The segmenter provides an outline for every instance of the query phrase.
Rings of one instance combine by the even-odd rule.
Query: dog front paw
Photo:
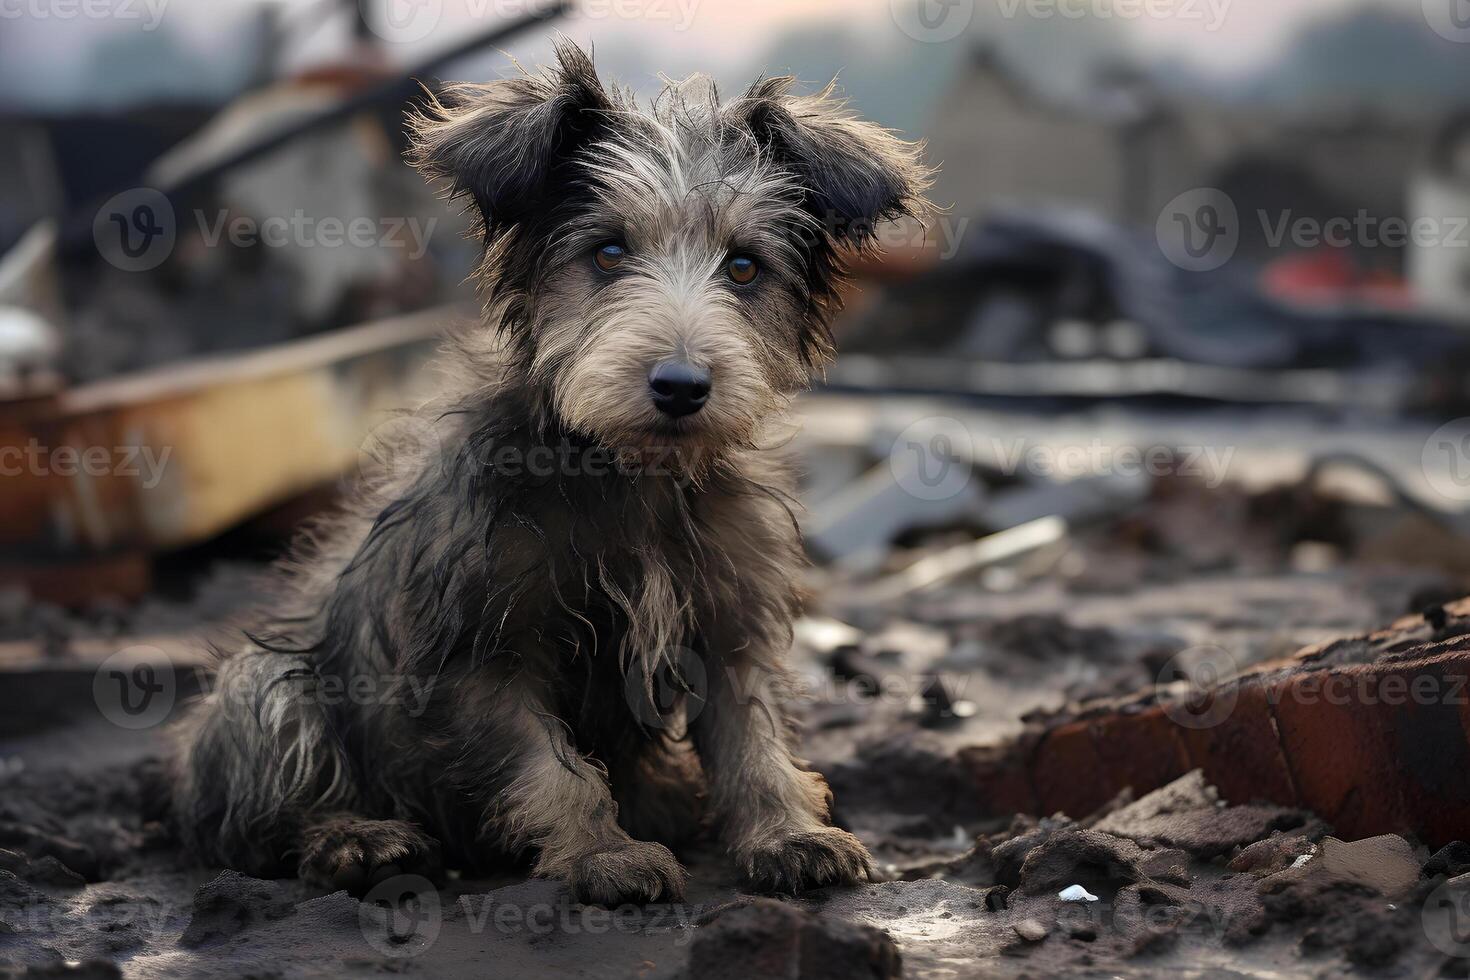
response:
[[[588,854],[576,860],[567,879],[574,897],[579,903],[600,905],[612,908],[626,904],[681,901],[684,896],[685,872],[669,850],[660,844],[640,841],[631,841]]]
[[[345,890],[360,895],[383,881],[404,874],[417,874],[437,882],[441,873],[439,844],[410,823],[398,820],[375,820],[352,817],[334,817],[315,825],[306,833],[298,872],[299,876],[315,886]]]
[[[862,843],[852,834],[836,828],[825,827],[818,830],[780,833],[758,842],[745,851],[741,862],[746,875],[757,888],[768,891],[793,893],[827,885],[853,885],[869,881],[871,872],[871,857]]]

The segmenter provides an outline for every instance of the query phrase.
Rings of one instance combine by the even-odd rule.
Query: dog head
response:
[[[668,449],[706,455],[753,444],[763,426],[833,353],[829,319],[835,313],[845,254],[874,246],[877,223],[921,211],[928,173],[919,161],[919,146],[851,116],[830,91],[796,96],[789,78],[759,79],[743,96],[726,103],[703,76],[667,84],[650,107],[639,107],[629,92],[603,86],[587,53],[564,42],[554,68],[482,85],[456,85],[410,118],[413,163],[479,212],[486,255],[481,277],[489,321],[503,329],[503,346],[544,412],[560,425],[612,449]]]

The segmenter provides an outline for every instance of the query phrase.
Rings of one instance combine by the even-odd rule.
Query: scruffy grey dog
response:
[[[855,837],[830,825],[827,785],[798,761],[780,697],[803,556],[789,504],[792,484],[766,433],[832,349],[829,326],[845,251],[873,246],[875,222],[919,211],[928,176],[914,146],[851,116],[829,93],[793,95],[789,78],[764,79],[726,103],[705,78],[669,83],[649,108],[601,83],[587,54],[562,43],[556,67],[487,84],[458,86],[411,118],[414,164],[475,208],[483,222],[485,323],[459,337],[446,360],[458,378],[422,417],[413,467],[393,466],[340,517],[315,531],[277,576],[279,598],[241,651],[223,658],[215,688],[179,727],[174,811],[183,837],[202,858],[263,875],[292,869],[320,884],[361,889],[387,875],[450,865],[472,871],[516,853],[534,854],[536,874],[567,879],[577,900],[611,905],[680,898],[685,874],[665,844],[688,836],[706,806],[739,866],[757,888],[789,890],[865,879],[870,857]]]

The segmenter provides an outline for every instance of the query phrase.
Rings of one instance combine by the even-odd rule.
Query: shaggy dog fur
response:
[[[204,859],[265,875],[290,868],[326,886],[363,888],[386,875],[450,865],[472,871],[519,852],[534,853],[536,873],[568,880],[578,900],[609,904],[679,899],[685,874],[665,845],[696,829],[704,804],[753,885],[777,891],[864,880],[870,859],[857,838],[830,825],[827,786],[797,760],[781,697],[803,553],[789,504],[792,481],[772,447],[771,424],[832,351],[829,329],[844,252],[873,246],[876,222],[919,211],[927,179],[916,146],[850,116],[828,91],[799,97],[787,78],[758,80],[742,97],[724,103],[707,78],[670,82],[649,108],[601,83],[587,54],[563,43],[556,68],[477,86],[458,86],[411,117],[414,164],[476,210],[483,223],[485,325],[458,338],[445,362],[455,374],[440,401],[415,418],[414,439],[340,517],[314,531],[277,575],[278,598],[178,731],[174,813],[187,843]],[[701,410],[673,418],[650,397],[650,370],[671,361],[705,370],[710,386]]]

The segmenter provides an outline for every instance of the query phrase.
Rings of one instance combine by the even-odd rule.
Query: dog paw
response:
[[[626,904],[681,901],[684,896],[685,872],[669,850],[660,844],[638,841],[631,841],[583,856],[573,864],[568,880],[575,900],[581,903],[600,905],[611,908]]]
[[[852,834],[836,828],[825,827],[817,830],[780,834],[759,842],[745,851],[742,863],[746,875],[757,888],[768,891],[793,893],[822,886],[859,884],[870,880],[871,857],[862,843]]]
[[[440,850],[438,842],[427,836],[413,824],[397,820],[374,820],[346,817],[329,819],[307,831],[299,867],[299,875],[311,884],[335,890],[342,889],[360,895],[380,883],[398,875],[416,874],[437,882],[440,876]]]

